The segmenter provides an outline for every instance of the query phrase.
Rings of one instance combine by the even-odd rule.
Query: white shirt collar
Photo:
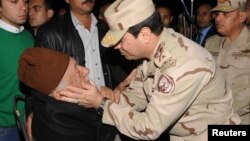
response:
[[[75,17],[73,13],[71,11],[71,15],[74,26],[77,27],[78,25],[82,25],[79,20]],[[96,25],[97,24],[97,20],[93,13],[91,13],[92,24],[91,22],[92,25]]]
[[[20,28],[18,28],[7,23],[1,19],[0,20],[0,28],[2,28],[7,31],[14,33],[19,33],[23,31],[24,30],[24,26],[20,26]]]

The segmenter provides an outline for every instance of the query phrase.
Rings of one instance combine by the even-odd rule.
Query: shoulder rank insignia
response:
[[[165,46],[165,42],[163,42],[160,44],[159,45],[154,57],[156,57],[154,58],[159,60],[159,61],[160,63],[162,58],[161,58],[163,51],[163,47]]]
[[[166,42],[161,42],[163,43],[160,43],[156,51],[154,56],[155,62],[158,67],[162,67],[161,66],[165,61],[171,57],[171,54],[170,56],[169,52],[166,51],[166,48],[164,51],[165,43]]]

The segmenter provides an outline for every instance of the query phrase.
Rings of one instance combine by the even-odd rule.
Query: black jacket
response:
[[[50,48],[50,49],[64,52],[68,54],[72,57],[77,61],[79,65],[85,66],[85,56],[84,45],[79,35],[77,30],[73,24],[70,12],[69,12],[64,15],[47,23],[41,27],[39,29],[37,33],[35,46],[39,47]],[[106,51],[109,49],[103,47],[99,41],[100,51],[100,55],[101,57],[104,76],[106,86],[113,88],[111,72],[110,67],[111,66],[106,63],[108,62],[103,61],[107,55]],[[106,29],[106,31],[98,29],[99,39],[103,39],[102,38],[107,31],[109,29]],[[100,20],[97,24],[97,28],[101,27],[102,23]]]
[[[81,107],[77,105],[55,100],[52,98],[46,95],[33,90],[31,93],[32,96],[30,104],[34,115],[33,119],[32,128],[33,135],[36,141],[53,141],[57,140],[64,141],[113,141],[117,132],[116,128],[112,126],[102,124],[100,116],[95,109],[85,108]],[[37,33],[36,40],[36,47],[43,47],[64,52],[75,58],[80,65],[85,66],[85,56],[84,47],[81,39],[79,35],[72,22],[70,12],[61,17],[53,20],[40,27]],[[111,74],[109,71],[109,66],[104,62],[102,62],[106,86],[112,87]],[[105,52],[105,48],[100,46],[101,58],[104,57]],[[104,35],[99,34],[99,39]],[[107,33],[105,31],[101,32],[102,34]]]
[[[39,92],[35,90],[32,90],[32,108],[33,112],[32,129],[32,134],[35,140],[36,141],[113,141],[118,130],[113,126],[102,124],[101,119],[102,117],[98,115],[95,109],[91,108],[83,108],[75,104],[65,102],[56,100],[53,98]]]

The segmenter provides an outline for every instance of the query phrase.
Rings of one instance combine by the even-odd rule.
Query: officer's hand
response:
[[[99,91],[94,83],[90,84],[91,83],[82,83],[82,88],[80,88],[73,86],[69,86],[64,90],[59,92],[61,96],[60,100],[72,103],[75,103],[81,106],[85,107],[98,108],[99,105],[103,97],[101,94],[101,92]]]
[[[136,76],[137,72],[137,71],[138,70],[134,69],[127,78],[118,85],[115,89],[115,91],[124,91],[126,88],[127,90],[127,88],[131,82],[134,77]]]
[[[112,89],[108,88],[109,87],[102,86],[100,89],[101,94],[103,97],[107,97],[109,99],[113,101],[115,101],[115,94]]]

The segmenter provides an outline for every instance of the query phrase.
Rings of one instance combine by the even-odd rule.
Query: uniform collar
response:
[[[162,33],[161,33],[160,37],[153,54],[152,55],[149,60],[145,60],[142,65],[142,72],[143,76],[148,76],[153,75],[156,69],[157,68],[161,68],[162,65],[170,58],[171,58],[171,54],[170,54],[167,46],[171,41],[168,36],[171,36],[171,33],[172,31],[173,30],[164,28]],[[144,77],[145,79],[147,78],[145,77]]]
[[[4,29],[4,30],[14,33],[19,33],[23,31],[24,29],[23,25],[22,27],[21,25],[20,28],[18,28],[7,23],[1,19],[0,20],[0,28]]]

